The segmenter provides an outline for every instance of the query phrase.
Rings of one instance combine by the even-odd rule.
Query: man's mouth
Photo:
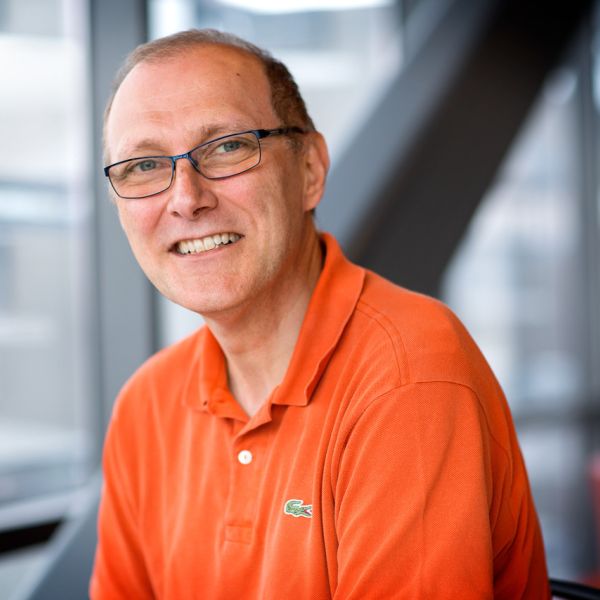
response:
[[[209,251],[221,246],[234,243],[241,239],[240,234],[227,232],[225,233],[220,233],[196,239],[184,240],[175,244],[174,249],[178,254],[186,255],[187,254],[196,254]]]

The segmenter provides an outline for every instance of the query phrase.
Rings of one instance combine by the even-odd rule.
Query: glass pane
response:
[[[546,410],[551,406],[559,407],[579,401],[586,381],[582,358],[587,344],[583,340],[583,252],[581,234],[577,125],[576,74],[569,70],[561,70],[548,86],[511,152],[494,185],[482,202],[463,241],[448,267],[443,285],[443,297],[463,319],[490,361],[506,393],[515,416],[534,407]]]
[[[0,293],[0,505],[59,492],[78,484],[86,477],[93,448],[90,421],[90,350],[89,331],[90,225],[91,197],[88,179],[89,156],[85,28],[82,3],[75,0],[5,0],[0,11],[0,69],[3,81],[0,91]]]
[[[549,568],[553,578],[584,579],[592,574],[594,566],[592,559],[594,543],[594,531],[590,520],[591,510],[590,482],[588,477],[589,455],[587,432],[575,423],[534,425],[518,427],[518,434],[522,450],[526,460],[531,485],[542,526]]]

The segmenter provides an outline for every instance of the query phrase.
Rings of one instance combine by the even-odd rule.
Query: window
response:
[[[89,176],[90,153],[85,26],[83,3],[72,0],[8,0],[0,5],[0,67],[3,81],[0,96],[0,286],[0,511],[13,503],[44,499],[48,510],[35,510],[35,517],[43,520],[64,510],[64,493],[87,479],[95,453],[98,435],[92,418],[91,377],[93,342],[90,338],[92,264],[90,227],[92,206]],[[0,523],[2,528],[19,526],[12,520]]]
[[[600,305],[589,286],[589,265],[597,265],[586,237],[586,222],[597,222],[597,212],[586,202],[583,122],[587,72],[583,60],[557,71],[547,85],[492,187],[484,198],[463,241],[446,272],[442,296],[465,322],[495,371],[505,391],[514,416],[544,534],[549,568],[554,577],[579,578],[593,571],[593,539],[590,533],[591,509],[589,474],[591,433],[597,428],[597,419],[589,419],[594,391],[590,368],[591,346],[596,332],[590,326],[589,306]]]

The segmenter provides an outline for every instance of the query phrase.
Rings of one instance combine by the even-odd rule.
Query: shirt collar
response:
[[[362,290],[365,270],[347,261],[334,237],[328,234],[322,234],[321,238],[324,245],[325,257],[324,267],[311,298],[289,366],[283,381],[277,389],[272,403],[302,406],[307,405],[335,349],[344,329],[354,310]]]
[[[286,375],[271,397],[270,402],[280,405],[307,406],[316,387],[353,312],[362,290],[365,271],[345,258],[336,240],[329,234],[323,233],[321,237],[325,258],[323,269],[311,298]],[[184,404],[195,409],[208,411],[218,416],[247,421],[247,415],[232,397],[227,385],[227,376],[224,356],[218,343],[208,328],[204,327],[199,333],[189,379],[185,387]],[[265,410],[270,414],[270,407],[263,406]]]

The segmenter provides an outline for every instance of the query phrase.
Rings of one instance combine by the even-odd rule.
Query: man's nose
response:
[[[169,210],[173,215],[183,217],[190,220],[194,220],[200,217],[204,211],[215,208],[218,200],[210,188],[210,181],[203,177],[193,166],[187,157],[182,157],[176,161],[175,166],[174,180],[169,191]]]

